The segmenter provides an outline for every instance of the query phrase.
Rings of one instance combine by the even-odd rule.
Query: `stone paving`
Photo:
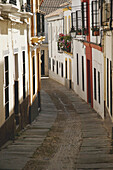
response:
[[[48,79],[49,80],[43,80],[42,85],[42,110],[40,114],[32,124],[27,126],[25,130],[21,133],[19,138],[12,143],[3,148],[0,152],[0,169],[10,170],[17,169],[22,169],[25,165],[30,159],[38,147],[40,147],[47,135],[47,133],[50,131],[52,124],[53,126],[58,114],[62,116],[64,114],[66,119],[63,123],[65,127],[63,131],[60,143],[58,144],[58,148],[53,155],[52,159],[47,159],[45,164],[41,170],[92,170],[98,169],[105,170],[113,170],[113,150],[112,141],[106,127],[104,121],[100,117],[91,107],[91,106],[84,101],[77,95],[71,90],[66,89],[65,87],[56,82],[52,80]],[[36,158],[35,165],[32,164],[32,169],[29,163],[27,167],[26,165],[26,170],[27,170],[29,166],[29,170],[39,170],[36,165],[38,161]]]
[[[42,144],[47,134],[54,122],[56,118],[57,114],[57,110],[55,106],[52,102],[49,96],[42,90],[41,94],[42,104],[42,109],[38,117],[32,123],[32,124],[27,126],[19,135],[20,135],[14,142],[10,141],[10,144],[5,145],[1,150],[0,153],[0,169],[3,170],[17,170],[22,169],[25,165],[30,159],[33,154],[37,148],[38,147]]]

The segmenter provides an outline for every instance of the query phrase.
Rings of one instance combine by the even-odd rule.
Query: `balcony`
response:
[[[107,1],[107,0],[103,1],[101,3],[101,26],[103,26],[107,28],[108,29],[112,29],[113,27],[113,1],[111,0]]]
[[[2,0],[1,3],[2,8],[1,11],[7,13],[13,13],[18,11],[18,9],[16,5],[16,2],[18,1],[14,0]]]
[[[96,1],[92,1],[91,5],[92,13],[92,26],[91,31],[92,29],[92,35],[95,36],[99,36],[100,23],[99,20],[99,3]]]
[[[62,51],[66,52],[65,51],[69,53],[71,53],[71,36],[69,35],[65,35],[61,33],[60,35],[59,33],[58,46],[58,52],[64,52]]]
[[[23,5],[22,3],[21,10],[23,12],[31,12],[31,8],[30,4],[25,4]]]
[[[31,8],[30,4],[26,4],[25,2],[24,6],[22,3],[21,8],[21,18],[26,19],[32,16],[33,14],[31,12]]]

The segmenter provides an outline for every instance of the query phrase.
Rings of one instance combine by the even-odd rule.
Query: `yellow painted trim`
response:
[[[69,57],[69,61],[72,62],[72,61]]]
[[[36,94],[34,94],[32,100],[33,103],[36,98]]]
[[[67,8],[67,7],[63,9],[63,12],[73,9],[70,7]]]
[[[70,32],[71,28],[71,16],[69,14],[68,19],[68,34]]]
[[[64,19],[64,34],[67,34],[67,16],[65,16]]]
[[[74,54],[64,51],[64,53],[65,53],[72,56]]]
[[[32,37],[31,40],[32,44],[36,43],[40,43],[39,44],[43,41],[45,40],[45,36],[40,36],[42,37]]]
[[[67,61],[67,58],[65,58],[65,61]]]

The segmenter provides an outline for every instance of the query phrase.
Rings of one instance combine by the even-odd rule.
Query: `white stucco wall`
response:
[[[86,76],[86,58],[85,51],[85,47],[82,42],[81,42],[77,40],[73,40],[73,58],[74,56],[73,63],[73,71],[72,69],[73,75],[74,89],[77,94],[83,99],[86,101],[87,101],[87,91]],[[82,89],[82,55],[84,58],[84,92]],[[79,85],[77,85],[77,56],[76,58],[77,54],[78,52],[78,60],[79,76]]]
[[[4,85],[5,87],[4,80],[4,57],[7,56],[8,56],[9,66],[9,117],[14,111],[14,91],[15,69],[15,62],[14,55],[17,54],[18,54],[18,67],[19,79],[18,77],[19,85],[18,87],[19,91],[19,102],[21,103],[23,100],[23,64],[22,51],[25,51],[25,58],[26,66],[25,64],[26,74],[26,94],[28,94],[28,67],[27,42],[27,30],[26,24],[23,24],[21,28],[21,24],[15,23],[10,21],[4,20],[5,21],[0,21],[0,26],[1,24],[0,31],[0,42],[3,42],[1,43],[0,44],[0,66],[1,64],[0,71],[0,112],[0,127],[5,121],[5,94]]]
[[[93,81],[93,106],[95,110],[99,113],[102,118],[104,118],[104,60],[103,53],[95,49],[92,49],[92,65]],[[96,70],[96,101],[94,98],[94,67]],[[98,72],[100,72],[100,103],[99,103],[98,88]]]

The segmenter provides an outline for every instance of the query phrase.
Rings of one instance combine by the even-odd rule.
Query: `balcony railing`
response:
[[[99,3],[96,1],[92,1],[91,5],[92,13],[92,29],[91,27],[92,31],[92,35],[95,36],[99,36],[100,23],[99,20]]]
[[[21,10],[23,12],[31,12],[31,6],[29,4],[25,4],[23,5],[22,3]]]
[[[17,1],[15,0],[2,0],[3,5],[4,4],[8,4],[9,3],[10,4],[17,5]]]
[[[104,26],[110,26],[111,25],[112,27],[113,13],[113,4],[112,0],[110,0],[108,4],[108,1],[102,1],[101,4],[101,25]]]

